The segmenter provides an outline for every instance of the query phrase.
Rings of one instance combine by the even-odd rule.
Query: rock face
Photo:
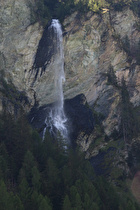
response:
[[[114,75],[116,75],[118,84],[120,84],[122,78],[125,78],[132,103],[137,107],[140,103],[140,88],[139,84],[140,78],[140,69],[134,56],[130,62],[128,54],[123,47],[125,41],[128,37],[130,48],[130,52],[136,50],[140,39],[140,33],[137,29],[136,25],[139,20],[130,10],[127,9],[122,12],[117,12],[111,11],[106,13],[101,16],[89,14],[84,18],[79,16],[76,12],[71,18],[67,18],[64,23],[66,32],[65,41],[65,68],[66,74],[65,97],[72,97],[80,93],[84,93],[89,104],[94,107],[96,111],[104,115],[105,119],[103,122],[106,134],[110,135],[114,129],[118,129],[119,114],[120,91],[114,86],[107,83],[107,75],[110,65],[113,67]]]
[[[65,100],[64,106],[65,114],[67,118],[67,126],[69,130],[68,134],[68,138],[71,139],[71,143],[74,145],[75,145],[77,136],[82,132],[83,132],[87,135],[88,135],[93,131],[94,127],[94,120],[93,115],[91,109],[87,106],[87,102],[85,96],[82,94],[75,96],[74,98]],[[45,121],[48,117],[50,113],[50,111],[54,105],[55,104],[49,104],[49,105],[38,107],[39,106],[35,107],[35,105],[31,110],[28,117],[33,127],[37,129],[40,134],[41,138],[45,127]]]
[[[86,97],[89,104],[96,112],[102,116],[102,125],[105,132],[103,136],[98,126],[94,128],[94,131],[89,135],[83,132],[79,134],[77,141],[82,151],[85,151],[87,158],[91,158],[91,161],[97,174],[103,174],[107,175],[111,173],[111,177],[122,179],[123,174],[128,175],[132,169],[128,163],[128,160],[132,160],[131,165],[133,165],[135,161],[137,166],[138,157],[131,158],[132,150],[131,145],[127,147],[121,139],[117,142],[109,141],[105,136],[111,136],[115,131],[119,130],[121,119],[120,113],[121,111],[121,93],[120,89],[122,80],[124,77],[126,83],[127,89],[129,93],[130,99],[134,106],[137,107],[140,105],[140,88],[139,84],[140,78],[140,69],[139,60],[137,56],[140,40],[140,33],[137,26],[139,20],[130,9],[126,9],[122,12],[110,11],[100,16],[95,14],[93,15],[89,13],[86,17],[79,17],[78,13],[74,13],[71,17],[66,19],[64,23],[66,33],[64,37],[65,55],[65,70],[66,74],[65,97],[73,97],[82,92]],[[109,77],[110,69],[111,67],[113,72],[112,79],[116,77],[117,87],[115,82],[109,82]],[[136,144],[140,141],[137,139]],[[136,152],[133,151],[134,157]]]
[[[98,113],[103,116],[102,124],[106,135],[110,136],[114,131],[119,129],[120,123],[120,105],[121,93],[119,88],[112,82],[108,82],[110,71],[112,68],[113,76],[117,78],[117,83],[120,87],[122,78],[125,79],[131,102],[138,107],[140,104],[140,70],[139,55],[140,51],[138,47],[140,43],[139,19],[130,9],[126,8],[121,12],[109,11],[104,14],[97,15],[90,12],[84,16],[76,12],[74,13],[63,22],[64,34],[65,76],[66,74],[66,81],[64,85],[64,93],[65,99],[70,99],[80,94],[84,94],[89,105]],[[48,25],[44,31],[41,25],[33,20],[34,15],[33,10],[35,7],[35,1],[19,0],[2,0],[0,3],[0,72],[4,72],[4,77],[7,83],[12,82],[19,92],[25,92],[28,99],[31,109],[36,102],[39,107],[55,102],[53,91],[54,85],[54,70],[55,62],[53,58],[52,42],[53,38],[48,33]],[[80,136],[85,136],[85,140],[80,144],[84,151],[87,151],[93,138],[94,134],[88,141],[84,133]],[[2,110],[2,93],[0,99],[0,110]]]
[[[76,140],[78,135],[82,132],[83,132],[87,135],[88,135],[93,131],[94,127],[94,121],[93,114],[90,108],[88,107],[86,99],[84,95],[82,94],[75,96],[74,98],[65,100],[64,109],[65,109],[65,113],[67,117],[68,121],[68,127],[70,131],[70,138],[75,145],[75,140]]]
[[[30,74],[30,70],[32,67],[34,61],[35,53],[36,53],[39,41],[42,35],[42,28],[39,23],[33,23],[32,14],[32,10],[35,6],[35,1],[18,0],[20,1],[14,0],[8,0],[0,2],[0,71],[4,71],[6,81],[9,83],[11,81],[16,87],[20,91],[25,91],[30,100],[30,103],[33,104],[34,102],[34,90],[32,90],[29,80]]]
[[[126,8],[121,12],[111,10],[99,15],[90,12],[84,16],[76,12],[69,17],[65,19],[63,23],[65,67],[66,82],[64,84],[65,110],[72,126],[71,138],[75,141],[77,138],[77,143],[85,154],[86,158],[90,159],[96,173],[108,175],[114,180],[118,179],[123,181],[125,175],[129,176],[133,170],[137,174],[137,166],[139,163],[139,137],[134,138],[129,145],[121,138],[114,141],[112,135],[119,130],[121,123],[121,102],[121,82],[124,77],[131,102],[139,111],[140,103],[140,42],[139,19],[130,9]],[[35,16],[34,12],[36,7],[35,0],[1,0],[0,5],[0,111],[8,107],[9,111],[15,114],[21,105],[23,109],[27,112],[31,110],[29,117],[33,124],[39,131],[42,134],[45,124],[44,123],[51,106],[55,100],[54,95],[54,74],[56,65],[53,54],[53,34],[49,33],[48,29],[49,25],[44,29],[39,22],[35,22]],[[132,189],[134,194],[138,194],[135,185],[137,179],[133,183]],[[98,124],[98,119],[102,119],[100,124]],[[91,110],[94,109],[94,116]]]

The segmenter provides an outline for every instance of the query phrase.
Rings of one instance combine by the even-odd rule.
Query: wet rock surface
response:
[[[64,103],[64,108],[67,119],[67,122],[66,122],[68,130],[69,130],[69,136],[71,140],[71,142],[75,144],[76,143],[76,139],[79,133],[84,130],[85,134],[89,134],[93,131],[94,127],[94,119],[92,113],[92,112],[88,106],[87,105],[86,99],[84,95],[82,94],[77,96],[72,99],[66,100]],[[29,121],[32,125],[34,127],[38,130],[41,136],[42,136],[42,133],[46,125],[45,124],[45,120],[49,115],[50,112],[54,105],[52,104],[49,105],[40,107],[33,107],[30,113],[29,114]]]

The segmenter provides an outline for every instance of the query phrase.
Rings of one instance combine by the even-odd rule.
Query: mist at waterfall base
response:
[[[53,69],[52,69],[54,72],[54,92],[55,90],[54,97],[54,101],[55,101],[53,105],[50,109],[49,114],[46,118],[45,121],[45,127],[43,133],[43,139],[44,139],[46,131],[47,128],[52,135],[55,135],[53,136],[60,135],[64,141],[68,141],[68,130],[66,125],[67,121],[64,110],[64,104],[63,85],[64,81],[65,83],[64,64],[64,59],[63,42],[63,38],[61,26],[58,20],[54,19],[53,19],[50,26],[49,26],[48,30],[52,30],[52,31],[54,34],[54,44],[53,48],[54,53],[53,58]],[[67,143],[69,142],[65,142],[63,143]]]

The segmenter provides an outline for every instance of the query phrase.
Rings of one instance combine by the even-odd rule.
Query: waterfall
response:
[[[63,42],[63,38],[61,26],[58,20],[57,19],[53,19],[49,28],[47,29],[52,31],[54,34],[54,59],[53,64],[54,62],[54,69],[53,67],[54,73],[54,92],[55,90],[54,97],[55,102],[54,104],[50,109],[49,115],[46,119],[45,121],[46,127],[44,130],[43,135],[43,139],[47,128],[49,128],[50,132],[55,133],[59,131],[60,134],[63,138],[65,141],[68,137],[68,134],[66,126],[67,119],[64,112],[64,103],[63,86],[63,82],[65,82],[64,65],[64,59]]]

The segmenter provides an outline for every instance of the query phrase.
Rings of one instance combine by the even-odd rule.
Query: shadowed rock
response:
[[[91,109],[88,107],[85,96],[82,94],[81,94],[73,98],[65,100],[64,105],[65,113],[68,119],[67,123],[68,133],[69,131],[69,136],[73,143],[76,141],[76,138],[79,132],[82,131],[83,131],[88,134],[92,132],[94,128],[94,121]],[[46,125],[45,124],[45,120],[49,115],[49,113],[53,106],[53,104],[51,104],[49,105],[44,106],[37,108],[39,107],[33,107],[30,113],[29,114],[29,121],[31,122],[32,126],[36,128],[39,132],[42,137],[42,133]]]

